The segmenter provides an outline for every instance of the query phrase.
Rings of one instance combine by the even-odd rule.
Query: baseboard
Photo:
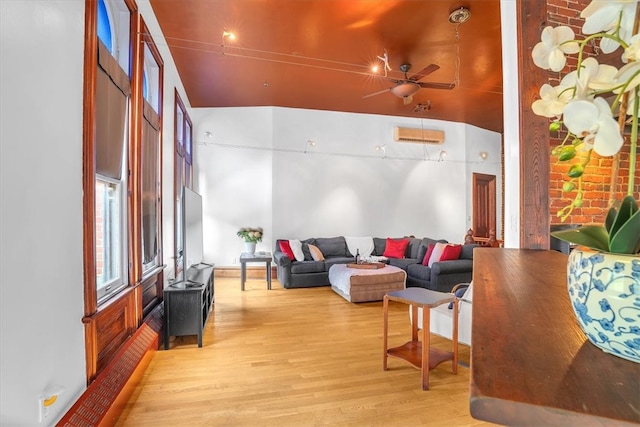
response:
[[[111,426],[115,425],[119,417],[159,346],[160,342],[162,323],[162,305],[158,305],[147,317],[144,322],[116,354],[106,367],[96,378],[82,395],[60,421],[57,426],[79,427],[94,426]]]

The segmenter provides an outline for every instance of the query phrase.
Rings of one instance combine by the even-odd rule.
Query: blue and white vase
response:
[[[571,304],[579,323],[590,342],[607,353],[635,362],[640,364],[640,256],[597,252],[586,248],[576,248],[570,254],[568,264],[568,288]]]

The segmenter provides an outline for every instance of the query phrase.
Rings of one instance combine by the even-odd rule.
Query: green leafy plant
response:
[[[252,242],[254,243],[262,241],[263,233],[263,229],[260,227],[254,228],[250,228],[246,227],[241,229],[237,232],[237,236],[241,238],[246,242]]]
[[[627,254],[637,254],[640,250],[640,212],[638,209],[638,204],[632,196],[626,196],[623,200],[620,209],[611,208],[608,213],[604,226],[591,225],[587,225],[572,229],[557,231],[550,234],[557,238],[572,243],[582,245],[597,250],[614,253]]]
[[[638,0],[611,0],[607,1],[592,1],[580,14],[585,20],[582,30],[586,37],[576,40],[573,30],[568,26],[547,27],[543,30],[541,40],[532,51],[533,60],[538,67],[559,73],[566,66],[566,54],[577,54],[576,70],[569,73],[554,87],[545,83],[540,90],[540,98],[531,105],[534,113],[552,119],[550,131],[558,131],[564,126],[567,131],[566,137],[552,152],[560,162],[573,162],[567,173],[568,179],[563,185],[563,192],[575,192],[574,200],[557,213],[563,222],[578,207],[582,206],[584,199],[583,179],[587,174],[593,151],[601,156],[614,156],[614,163],[621,161],[618,154],[626,142],[624,134],[625,127],[630,127],[629,146],[629,175],[627,191],[618,209],[610,207],[604,226],[590,225],[551,233],[556,238],[602,251],[634,255],[640,253],[640,214],[633,190],[638,185],[635,175],[638,135],[638,116],[640,101],[640,37],[636,12]],[[620,59],[624,65],[619,69],[609,64],[601,64],[593,57],[585,58],[585,47],[597,42],[602,53],[609,54],[622,49]],[[615,191],[615,175],[613,175],[611,192]],[[611,172],[617,175],[618,168],[615,164]]]

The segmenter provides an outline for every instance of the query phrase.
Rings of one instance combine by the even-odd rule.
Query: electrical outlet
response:
[[[238,262],[236,257],[233,257],[232,262],[233,264],[237,264],[237,262]]]

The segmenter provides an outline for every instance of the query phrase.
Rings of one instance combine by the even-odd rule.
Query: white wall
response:
[[[0,147],[1,198],[0,279],[0,322],[2,329],[0,341],[0,425],[29,426],[38,424],[38,398],[48,385],[58,384],[66,389],[51,409],[51,414],[43,425],[54,423],[85,389],[85,364],[83,316],[82,118],[84,1],[0,1],[0,81],[1,86]]]
[[[469,178],[467,181],[467,211],[469,214],[467,218],[468,224],[467,229],[472,228],[472,199],[473,195],[472,180],[474,173],[479,173],[496,176],[496,239],[502,239],[502,213],[503,199],[502,194],[501,153],[501,144],[500,135],[490,131],[472,126],[466,126],[466,135],[467,173]],[[487,152],[487,159],[481,160],[480,155],[481,152]]]
[[[236,265],[244,243],[234,235],[239,227],[262,226],[265,230],[264,241],[258,244],[258,250],[273,250],[275,239],[346,235],[369,235],[380,237],[413,235],[443,238],[453,242],[462,242],[470,223],[471,176],[474,171],[500,175],[500,135],[465,124],[397,117],[284,108],[237,108],[194,109],[198,189],[203,196],[205,222],[204,229],[205,260],[224,266]],[[439,146],[393,142],[393,126],[445,130],[445,143]],[[489,160],[482,164],[477,162],[477,151],[489,151]],[[437,162],[440,149],[448,151],[445,161]],[[375,149],[386,145],[384,156],[383,152]],[[307,141],[315,141],[314,148]],[[204,132],[213,134],[209,139]]]
[[[501,19],[503,71],[503,82],[504,92],[503,96],[504,114],[504,150],[505,176],[510,178],[505,183],[505,227],[504,246],[510,248],[520,248],[520,173],[519,108],[519,96],[517,30],[516,2],[512,0],[501,0]]]

